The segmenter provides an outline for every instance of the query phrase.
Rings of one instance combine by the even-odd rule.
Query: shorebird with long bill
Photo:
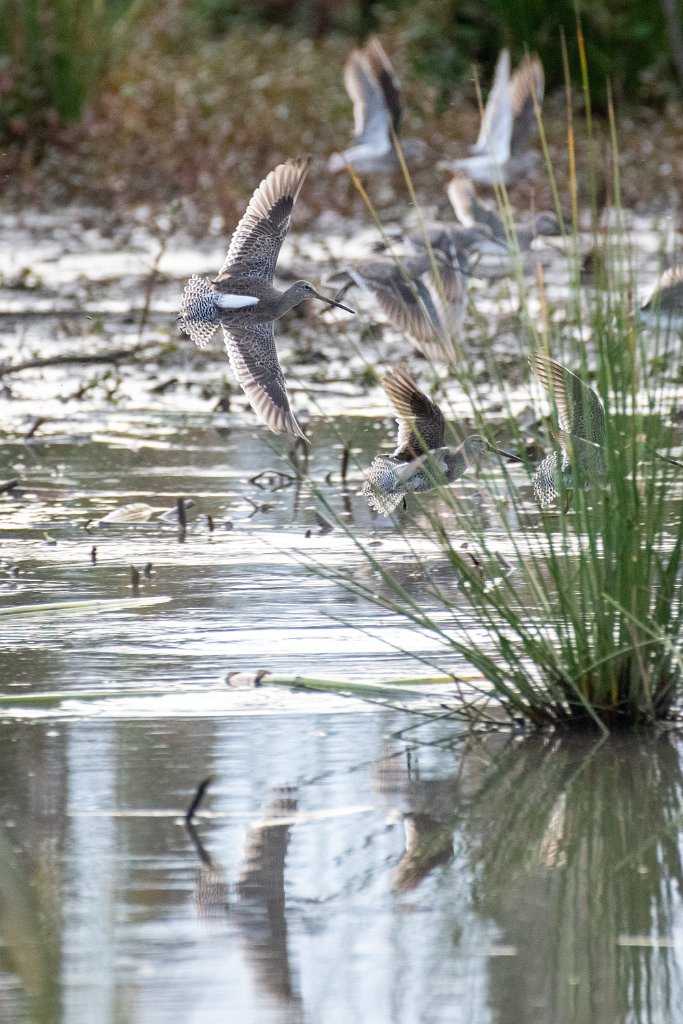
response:
[[[333,299],[322,295],[307,281],[299,280],[285,290],[277,290],[272,283],[281,247],[288,231],[292,210],[310,166],[310,158],[298,158],[281,163],[263,179],[255,191],[234,233],[226,257],[214,281],[193,274],[184,290],[179,317],[180,326],[200,348],[207,347],[220,325],[232,368],[254,411],[270,430],[306,439],[290,408],[286,384],[275,346],[273,323],[286,312],[306,299],[315,298],[351,313],[355,312]]]

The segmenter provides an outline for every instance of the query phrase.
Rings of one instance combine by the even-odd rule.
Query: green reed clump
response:
[[[4,86],[0,93],[0,129],[18,135],[77,120],[82,114],[86,105],[92,98],[118,43],[118,29],[130,6],[130,0],[26,0],[8,0],[0,8],[0,67]]]
[[[439,641],[442,653],[433,666],[449,665],[455,677],[464,661],[481,673],[481,684],[468,686],[469,697],[455,710],[484,719],[493,711],[536,725],[595,726],[603,730],[652,724],[676,711],[683,694],[681,577],[683,573],[683,468],[666,460],[673,444],[664,391],[665,377],[652,375],[651,368],[680,366],[680,337],[664,325],[657,331],[642,331],[633,312],[635,288],[624,216],[619,204],[618,158],[613,119],[614,203],[610,228],[599,227],[593,214],[593,241],[605,250],[607,291],[590,291],[580,285],[579,210],[571,211],[575,230],[564,239],[572,284],[567,306],[571,321],[559,327],[544,314],[538,327],[532,317],[519,251],[514,279],[523,321],[532,336],[532,349],[564,365],[587,384],[594,384],[605,405],[606,434],[602,458],[604,473],[593,473],[579,462],[580,442],[565,441],[575,475],[570,494],[559,480],[559,507],[541,511],[517,476],[503,467],[503,481],[482,480],[497,522],[494,530],[482,524],[455,487],[440,489],[448,520],[435,510],[434,496],[408,499],[423,502],[423,518],[408,532],[397,515],[395,525],[407,552],[423,570],[419,591],[358,534],[352,536],[374,574],[370,584],[349,573],[339,580],[347,589],[408,620],[416,631]],[[487,410],[481,407],[466,355],[462,351],[457,382],[470,400],[476,431],[488,434]],[[543,395],[543,409],[551,408],[553,425],[546,435],[546,451],[563,451],[555,438],[560,411],[554,395]],[[507,403],[507,387],[493,359],[489,363],[492,384]],[[537,264],[537,291],[542,312],[548,308],[542,268]],[[504,189],[498,198],[506,222],[512,226],[512,214]],[[506,428],[522,448],[523,437],[511,413]],[[525,361],[532,352],[520,341],[520,355]],[[570,164],[573,168],[573,132],[569,132]],[[424,556],[424,541],[432,551]]]
[[[357,534],[353,537],[375,575],[372,583],[362,583],[351,573],[341,581],[345,587],[408,620],[417,631],[437,639],[455,676],[464,660],[481,673],[481,686],[469,686],[473,704],[463,704],[460,709],[481,719],[494,704],[511,718],[539,725],[594,725],[606,729],[652,723],[668,716],[680,699],[683,679],[680,639],[683,610],[680,597],[683,541],[683,520],[680,514],[682,471],[652,452],[666,453],[671,444],[670,432],[662,418],[658,397],[638,375],[637,343],[622,335],[622,364],[615,370],[614,351],[620,326],[601,320],[602,340],[596,323],[597,380],[609,383],[606,406],[605,476],[584,490],[578,469],[569,512],[536,510],[520,490],[519,480],[505,471],[502,497],[491,478],[480,481],[497,513],[497,529],[489,530],[459,496],[458,486],[440,492],[451,514],[448,522],[433,508],[434,496],[424,498],[425,519],[414,536],[397,521],[406,549],[424,569],[420,595]],[[425,539],[434,546],[427,559],[417,549]],[[441,568],[446,561],[458,590],[449,585]],[[487,432],[482,415],[477,429]],[[434,665],[444,667],[443,655]]]

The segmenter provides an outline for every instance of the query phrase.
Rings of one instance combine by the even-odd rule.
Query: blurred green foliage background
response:
[[[114,74],[120,87],[125,85],[125,69],[140,35],[153,36],[159,48],[183,53],[239,31],[241,39],[252,37],[252,46],[267,45],[262,36],[272,25],[317,41],[336,35],[343,38],[348,48],[370,31],[397,32],[412,68],[435,88],[439,106],[446,106],[474,63],[490,69],[501,46],[510,46],[516,58],[527,48],[541,54],[550,88],[563,82],[560,35],[563,31],[568,43],[572,76],[579,81],[579,68],[576,56],[576,8],[573,0],[351,0],[171,0],[160,5],[147,0],[5,0],[0,6],[0,130],[15,137],[43,131],[78,120]],[[615,96],[659,104],[681,87],[683,72],[681,0],[589,0],[579,10],[591,75],[593,96],[598,104],[604,100],[606,79],[611,81]]]

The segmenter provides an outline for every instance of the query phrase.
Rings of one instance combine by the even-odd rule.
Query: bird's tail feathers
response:
[[[204,348],[209,345],[218,327],[220,322],[216,316],[216,311],[211,284],[208,280],[197,275],[193,275],[188,282],[184,290],[178,319],[181,330],[188,334],[198,347]]]

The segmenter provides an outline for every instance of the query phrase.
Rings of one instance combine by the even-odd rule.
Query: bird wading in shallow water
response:
[[[344,69],[344,85],[353,104],[354,120],[354,138],[352,146],[343,152],[333,154],[328,161],[328,170],[332,173],[343,171],[349,164],[359,174],[400,170],[401,165],[394,143],[394,136],[398,137],[402,114],[400,84],[378,37],[373,35],[369,37],[363,47],[351,52]],[[401,141],[401,153],[408,166],[425,162],[427,152],[425,144],[416,138]]]
[[[274,432],[282,432],[306,439],[290,408],[286,385],[275,347],[273,322],[305,299],[315,298],[349,312],[355,312],[330,298],[320,295],[310,283],[300,280],[281,292],[272,283],[281,247],[289,227],[292,209],[301,189],[310,164],[310,158],[287,160],[268,174],[255,191],[234,233],[225,260],[213,282],[193,274],[184,290],[179,317],[180,326],[199,347],[207,347],[220,325],[232,368],[252,407],[262,421]]]
[[[481,435],[470,435],[455,451],[444,445],[445,419],[439,406],[420,390],[408,372],[400,367],[385,375],[382,384],[398,422],[398,444],[392,456],[377,456],[367,471],[362,492],[371,507],[384,515],[390,515],[409,492],[423,492],[457,481],[482,453],[492,452],[511,461],[522,462],[520,458],[493,446]]]

